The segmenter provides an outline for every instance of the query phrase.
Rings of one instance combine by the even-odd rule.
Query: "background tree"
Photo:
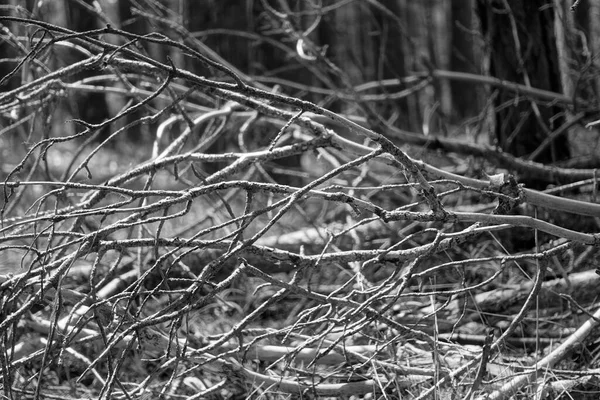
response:
[[[492,76],[508,81],[521,83],[529,87],[547,90],[553,92],[561,92],[562,86],[555,32],[555,12],[551,1],[542,0],[523,3],[516,1],[481,2],[480,15],[483,31],[489,36],[490,54],[490,72]],[[495,113],[495,127],[498,143],[501,148],[517,156],[528,156],[535,152],[547,137],[565,122],[564,113],[561,115],[561,107],[530,100],[526,98],[515,100],[514,94],[500,90],[494,97],[494,103],[496,107],[512,102],[518,102],[515,106],[503,107]],[[530,159],[547,163],[568,159],[570,155],[566,135],[561,135],[550,142],[550,145]]]

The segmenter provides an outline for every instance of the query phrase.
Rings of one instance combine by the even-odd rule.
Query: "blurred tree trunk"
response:
[[[590,45],[593,57],[593,60],[596,71],[600,68],[600,19],[600,0],[589,0],[589,8],[588,21],[589,27],[588,36],[590,39]],[[600,93],[600,77],[596,73],[594,81],[594,86],[596,90],[596,94]],[[596,96],[596,100],[600,97]]]
[[[429,52],[431,55],[432,64],[435,69],[449,70],[451,64],[452,34],[452,4],[444,0],[429,0],[427,12],[428,20],[427,26],[432,27],[427,32]],[[444,122],[448,122],[447,118],[453,113],[450,80],[434,80],[435,95],[434,112],[438,105],[441,112],[441,116],[444,117]],[[445,123],[440,127],[445,129]]]
[[[403,54],[404,65],[402,69],[408,73],[418,71],[423,71],[430,64],[431,60],[428,53],[427,38],[427,27],[423,4],[410,0],[398,0],[398,15],[403,19],[404,27],[404,35],[400,43],[399,49]],[[410,124],[409,129],[421,132],[423,128],[423,107],[427,105],[426,101],[421,100],[424,96],[420,94],[416,94],[408,99],[409,111],[408,115]]]
[[[600,29],[600,0],[589,0],[579,2],[573,13],[570,3],[559,0],[554,0],[556,15],[556,33],[564,94],[568,96],[574,96],[598,107],[600,90],[600,77],[597,72],[600,67],[599,57],[600,51],[600,43],[599,39]],[[600,152],[597,144],[600,143],[600,129],[596,127],[587,129],[580,124],[571,127],[568,132],[568,136],[573,158],[566,166],[577,168],[596,168],[600,160]],[[579,110],[565,110],[566,119],[570,121]]]
[[[334,25],[336,33],[334,37],[335,45],[329,46],[328,50],[334,52],[336,64],[341,67],[353,85],[376,79],[376,67],[377,63],[376,58],[378,50],[376,44],[373,39],[372,30],[372,24],[373,16],[368,9],[358,2],[355,2],[343,7],[338,8],[335,13],[335,21]]]
[[[475,52],[475,25],[474,4],[473,0],[452,0],[451,15],[452,24],[450,30],[452,35],[451,64],[451,71],[474,73],[478,74],[481,73],[481,60],[476,61]],[[478,101],[479,97],[477,87],[471,83],[457,80],[450,81],[452,96],[453,112],[458,120],[468,117],[474,116],[478,113],[479,109]]]
[[[600,0],[581,1],[573,13],[570,9],[570,4],[565,4],[559,0],[555,0],[556,8],[561,11],[564,20],[565,62],[570,61],[573,68],[581,72],[581,76],[570,76],[570,83],[572,92],[565,93],[571,95],[576,91],[578,96],[588,101],[598,101],[600,92],[600,77],[597,73],[600,63],[599,57],[600,51]]]
[[[352,84],[356,85],[370,81],[405,77],[416,71],[423,71],[423,57],[428,51],[423,5],[406,0],[400,0],[375,5],[364,2],[354,2],[347,4],[324,16],[318,30],[320,46],[327,45],[327,56],[347,75]],[[419,101],[420,93],[406,97],[377,103],[374,107],[384,120],[391,120],[398,128],[420,131],[422,122],[422,109]],[[339,77],[331,77],[342,88]]]
[[[13,76],[0,87],[0,91],[9,91],[33,79],[30,75],[31,71],[28,67],[30,63],[26,63],[21,73]],[[23,24],[6,21],[2,24],[9,29],[7,33],[11,35],[13,40],[20,36],[28,36],[27,27]],[[0,50],[1,58],[17,58],[22,56],[8,40],[0,40]],[[22,4],[19,0],[9,0],[6,8],[3,10],[2,15],[25,18],[27,16],[26,12],[18,12],[16,7]],[[0,80],[5,77],[14,69],[15,64],[4,62],[0,62]],[[29,43],[23,43],[23,47],[28,49]]]
[[[354,2],[342,7],[337,8],[326,23],[320,25],[318,42],[328,47],[325,56],[339,68],[340,73],[330,70],[319,64],[332,83],[332,86],[347,91],[352,87],[364,82],[376,79],[376,62],[377,46],[372,35],[368,35],[374,28],[373,23],[373,16],[367,6],[358,2]],[[352,113],[356,112],[356,106],[351,109],[342,109],[339,111]],[[348,103],[342,102],[347,107]],[[335,108],[339,107],[334,103]]]
[[[490,48],[490,75],[501,79],[555,92],[562,92],[562,87],[556,40],[554,32],[555,11],[551,0],[530,0],[526,1],[512,0],[479,0],[479,11],[482,23],[482,31],[487,35]],[[527,156],[537,149],[551,131],[560,126],[564,121],[559,108],[548,104],[536,103],[526,98],[515,99],[515,95],[501,90],[495,100],[495,107],[504,106],[496,109],[495,135],[501,149],[517,156]],[[560,136],[553,144],[540,154],[535,161],[549,163],[567,159],[569,155],[569,147],[565,136]]]

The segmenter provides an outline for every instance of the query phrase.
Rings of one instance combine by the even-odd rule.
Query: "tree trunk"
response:
[[[460,72],[481,73],[481,63],[476,61],[475,52],[475,38],[473,32],[474,28],[474,5],[472,0],[452,0],[451,17],[452,24],[449,31],[452,35],[451,64],[450,70]],[[476,115],[479,109],[478,102],[479,96],[477,88],[473,83],[456,80],[450,82],[452,97],[453,111],[458,120]]]
[[[479,10],[483,31],[488,37],[490,56],[490,72],[492,76],[505,80],[560,93],[562,89],[554,28],[555,15],[552,0],[530,0],[525,2],[517,0],[479,0]],[[495,99],[496,113],[495,135],[500,148],[516,156],[526,156],[535,151],[552,130],[560,126],[564,121],[564,117],[560,115],[561,109],[551,104],[538,103],[522,96],[517,98],[511,93],[500,91]],[[549,163],[567,159],[570,155],[566,137],[561,136],[550,146],[539,154],[535,161]]]

